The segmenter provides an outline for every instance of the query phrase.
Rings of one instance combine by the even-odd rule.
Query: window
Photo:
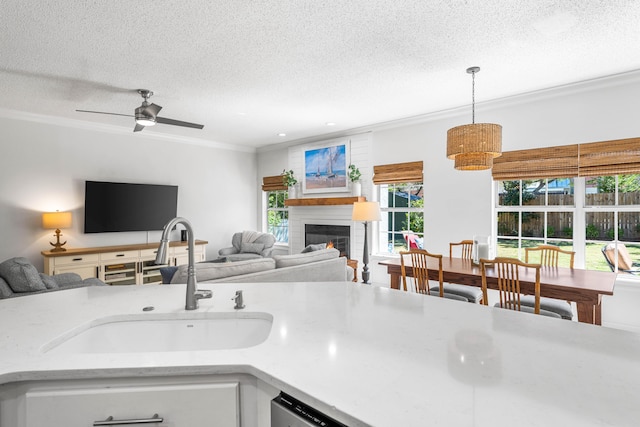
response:
[[[288,243],[288,209],[285,205],[285,201],[288,197],[288,192],[284,190],[267,191],[267,232],[273,234],[276,238],[276,243]]]
[[[411,248],[422,248],[424,239],[424,221],[423,178],[423,161],[411,162],[374,166],[374,174],[373,181],[378,187],[378,194],[381,210],[381,221],[376,224],[378,228],[378,253],[391,254]]]
[[[604,247],[611,242],[623,242],[633,261],[640,262],[640,174],[606,176],[496,181],[497,204],[496,208],[497,256],[508,256],[524,259],[524,248],[541,244],[553,244],[576,252],[576,266],[597,270],[610,271],[610,267],[603,252]],[[576,224],[581,224],[582,230],[576,229]]]
[[[524,248],[537,246],[541,244],[549,244],[560,246],[566,250],[574,250],[574,218],[575,214],[574,183],[574,178],[546,178],[548,179],[497,181],[497,239],[496,256],[514,257],[524,259]]]
[[[633,261],[640,262],[640,174],[627,174],[624,175],[585,177],[584,213],[585,217],[585,265],[587,269],[606,270],[610,269],[609,265],[603,251],[604,247],[613,242],[619,242],[623,243]],[[612,260],[616,261],[615,255]]]
[[[381,211],[380,232],[380,245],[379,252],[394,253],[411,248],[423,248],[424,234],[424,210],[423,187],[422,183],[402,183],[398,184],[384,184],[379,186]]]
[[[266,192],[266,220],[267,232],[273,234],[276,238],[276,243],[283,243],[288,244],[288,225],[289,214],[288,209],[285,205],[285,201],[288,197],[287,187],[285,183],[283,175],[277,175],[275,176],[267,176],[263,177],[262,190]]]

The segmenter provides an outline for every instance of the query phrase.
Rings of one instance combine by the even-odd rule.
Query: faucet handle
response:
[[[242,309],[246,306],[243,303],[243,290],[239,290],[235,292],[235,297],[230,300],[235,301],[235,304],[234,309]]]

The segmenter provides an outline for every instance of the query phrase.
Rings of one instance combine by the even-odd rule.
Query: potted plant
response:
[[[361,172],[359,170],[353,163],[348,166],[348,173],[352,188],[352,195],[357,197],[361,196],[361,184],[360,180],[361,176]]]
[[[298,182],[294,175],[294,170],[283,170],[282,174],[283,178],[283,182],[288,188],[289,193],[288,198],[291,199],[296,198],[296,185]]]

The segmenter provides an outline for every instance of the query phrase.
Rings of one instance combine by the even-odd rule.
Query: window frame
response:
[[[615,176],[615,188],[614,197],[615,203],[611,205],[586,205],[586,182],[589,177],[574,177],[574,205],[548,205],[548,191],[545,195],[545,205],[522,205],[522,181],[527,179],[508,179],[504,181],[520,181],[519,200],[519,206],[499,206],[499,191],[502,180],[493,181],[492,196],[494,200],[492,212],[494,220],[492,226],[493,246],[497,255],[498,239],[518,240],[518,252],[519,258],[524,259],[522,240],[540,240],[545,243],[548,241],[546,221],[547,214],[551,212],[573,212],[573,251],[575,251],[575,268],[586,268],[586,252],[587,244],[592,243],[605,244],[619,242],[635,245],[639,242],[626,241],[618,236],[619,220],[619,214],[625,212],[640,213],[640,204],[630,205],[619,205],[619,176],[624,174],[601,176]],[[514,237],[498,235],[498,215],[501,212],[544,212],[545,217],[544,238],[524,237],[522,227],[522,215],[519,216],[518,235]],[[591,213],[606,213],[613,212],[614,235],[612,240],[593,239],[587,239],[586,233],[587,215]],[[557,241],[566,240],[559,238],[551,238],[550,240]]]

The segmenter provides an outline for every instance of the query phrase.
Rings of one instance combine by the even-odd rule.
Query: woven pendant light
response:
[[[447,158],[454,160],[454,169],[461,170],[483,170],[490,169],[493,163],[493,159],[501,155],[501,149],[502,129],[501,125],[489,123],[475,123],[475,74],[480,71],[480,67],[471,67],[466,70],[472,77],[472,124],[463,125],[452,128],[447,131]]]

